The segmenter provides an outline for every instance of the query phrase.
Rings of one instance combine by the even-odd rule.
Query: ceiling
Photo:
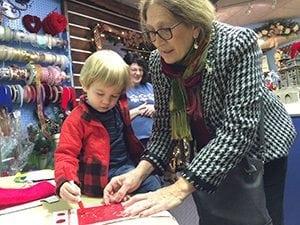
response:
[[[224,22],[234,25],[245,25],[254,24],[280,18],[300,18],[300,0],[218,0],[220,1],[214,0],[212,1],[217,1],[216,5],[217,15],[218,20]],[[137,8],[139,0],[117,0],[117,1],[132,7]]]
[[[253,0],[255,1],[247,0],[221,0],[216,3],[217,15],[218,20],[234,25],[245,25],[254,24],[271,20],[283,18],[293,18],[300,17],[300,0]]]

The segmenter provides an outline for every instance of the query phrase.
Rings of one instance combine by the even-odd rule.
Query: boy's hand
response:
[[[66,182],[61,186],[59,194],[60,196],[60,197],[68,202],[75,203],[79,203],[77,202],[81,201],[80,194],[81,196],[81,191],[79,187],[75,184],[70,182]]]

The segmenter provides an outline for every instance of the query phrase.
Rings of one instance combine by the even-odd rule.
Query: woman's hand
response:
[[[147,103],[144,103],[140,105],[139,106],[134,108],[129,111],[130,117],[131,120],[135,118],[137,116],[142,115],[143,110],[146,108]]]
[[[154,168],[151,163],[145,160],[141,160],[136,168],[122,175],[112,178],[105,188],[103,194],[104,203],[107,204],[116,202],[120,202],[126,198],[128,193],[129,194],[138,189],[138,188],[146,177],[151,174],[151,173],[154,169]]]
[[[61,187],[59,193],[60,197],[65,200],[72,203],[77,203],[81,200],[80,198],[81,194],[81,190],[80,189],[76,184],[69,182],[65,182]]]
[[[144,105],[146,106],[140,110],[140,115],[143,116],[152,117],[155,111],[154,105],[152,104],[146,104],[148,105]]]
[[[103,195],[104,202],[105,204],[121,202],[127,195],[127,194],[131,193],[137,189],[139,187],[143,180],[138,174],[136,169],[129,171],[129,172],[119,176],[113,177],[109,183],[107,185],[104,190]]]
[[[125,209],[124,213],[128,216],[134,216],[138,215],[144,217],[142,216],[147,216],[166,210],[173,208],[181,204],[186,197],[196,189],[184,179],[180,177],[177,182],[172,185],[160,189],[154,192],[150,192],[145,194],[138,194],[132,197],[122,205]]]

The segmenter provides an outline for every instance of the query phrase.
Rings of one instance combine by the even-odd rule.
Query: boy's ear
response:
[[[82,84],[83,91],[86,92],[87,90],[85,86],[83,85]]]

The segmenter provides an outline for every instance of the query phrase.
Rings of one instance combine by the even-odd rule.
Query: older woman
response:
[[[135,170],[111,180],[104,190],[105,203],[121,201],[127,193],[133,192],[149,174],[156,169],[163,171],[170,160],[174,146],[179,140],[196,141],[196,151],[191,153],[192,160],[188,163],[175,183],[154,192],[133,196],[130,200],[124,203],[125,211],[128,215],[139,215],[144,216],[175,207],[182,203],[185,198],[192,193],[200,216],[200,225],[212,225],[273,224],[283,224],[282,212],[283,198],[288,153],[295,136],[295,130],[289,115],[273,93],[269,91],[263,86],[260,62],[261,51],[258,46],[256,35],[252,30],[232,26],[215,21],[214,8],[208,0],[142,0],[140,9],[142,27],[147,39],[157,48],[150,57],[149,68],[153,82],[156,112],[151,140],[141,161]],[[248,196],[241,191],[231,191],[236,187],[229,181],[233,173],[245,159],[260,161],[266,163],[260,167],[252,164],[246,172],[262,172],[264,166],[265,172],[263,176],[264,188],[258,198]],[[227,201],[214,204],[220,211],[208,208],[218,190],[229,184]],[[244,198],[244,205],[231,200]],[[260,219],[267,222],[261,223],[254,223]],[[234,214],[221,213],[227,210]],[[261,195],[267,200],[261,202]],[[237,179],[243,174],[237,174]],[[239,210],[245,210],[239,215]]]

